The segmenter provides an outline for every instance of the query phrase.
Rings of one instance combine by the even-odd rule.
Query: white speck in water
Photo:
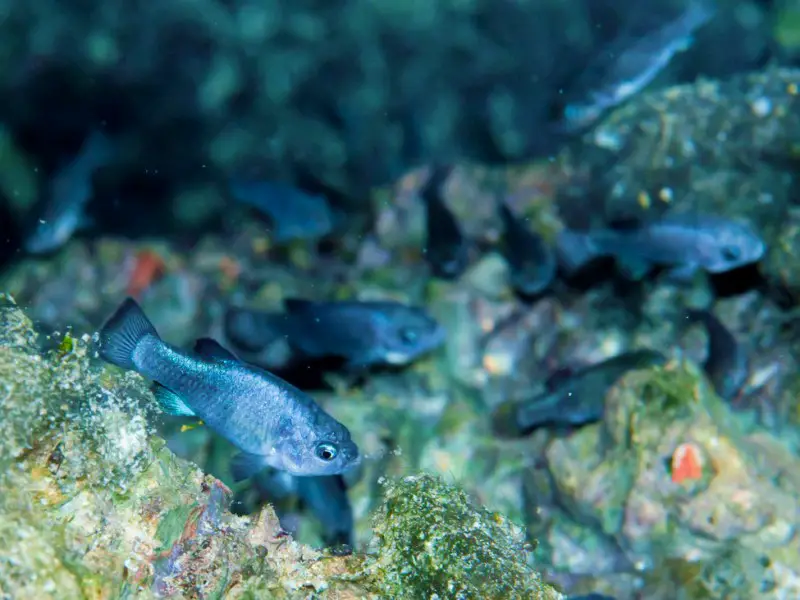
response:
[[[771,113],[772,109],[772,103],[767,97],[763,97],[754,101],[751,105],[751,109],[754,115],[758,117],[765,117]]]
[[[598,130],[595,134],[595,144],[599,147],[612,150],[616,150],[620,149],[622,145],[620,136],[619,135],[606,130]]]

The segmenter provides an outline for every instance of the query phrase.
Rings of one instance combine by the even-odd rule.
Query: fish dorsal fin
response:
[[[575,373],[573,369],[569,367],[562,367],[559,368],[549,375],[545,382],[545,386],[547,390],[552,391],[559,387],[569,380]]]
[[[207,359],[238,362],[238,358],[231,352],[225,348],[215,340],[211,338],[201,338],[196,340],[194,347],[194,352],[199,355]]]
[[[305,299],[289,297],[284,299],[283,303],[286,310],[288,312],[294,313],[309,310],[317,304],[315,301]]]

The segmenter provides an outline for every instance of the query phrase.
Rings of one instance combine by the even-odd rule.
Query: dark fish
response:
[[[54,251],[64,245],[80,227],[86,224],[85,208],[93,193],[92,176],[97,169],[109,163],[114,154],[110,140],[101,131],[93,131],[86,139],[77,155],[69,162],[56,172],[48,184],[41,201],[35,209],[36,222],[24,241],[24,249],[31,254],[40,254]]]
[[[353,514],[347,491],[347,481],[355,470],[351,470],[344,476],[340,475],[313,477],[296,477],[284,472],[271,469],[266,469],[254,478],[254,482],[265,500],[276,506],[284,505],[286,498],[297,497],[305,509],[315,516],[321,525],[323,540],[327,546],[353,546]]]
[[[322,410],[311,397],[270,373],[239,361],[235,356],[211,339],[198,340],[192,353],[185,352],[162,341],[151,323],[135,301],[128,297],[100,330],[100,356],[106,361],[127,370],[133,370],[157,382],[155,396],[166,413],[175,415],[200,417],[209,428],[228,440],[243,452],[233,459],[232,470],[237,481],[246,478],[267,466],[302,476],[339,474],[359,463],[359,452],[346,427]]]
[[[659,352],[644,349],[625,353],[572,373],[561,371],[547,382],[545,391],[535,397],[519,401],[510,400],[501,404],[493,413],[493,429],[497,435],[504,437],[517,437],[526,435],[535,429],[544,425],[563,426],[577,426],[601,420],[603,414],[606,394],[614,383],[629,371],[664,364],[667,358]]]
[[[319,521],[322,527],[322,534],[324,542],[329,546],[353,546],[353,532],[354,524],[352,508],[350,503],[344,478],[340,475],[319,477],[305,477],[296,479],[297,492],[303,504]]]
[[[708,342],[707,358],[704,365],[704,369],[719,396],[724,399],[729,400],[734,397],[742,388],[749,375],[748,358],[745,350],[735,337],[715,315],[708,310],[688,310],[688,319],[692,322],[701,323],[707,332]]]
[[[613,256],[622,272],[631,279],[640,279],[656,265],[672,267],[672,275],[677,279],[686,279],[699,269],[714,273],[725,272],[761,259],[766,249],[765,243],[749,225],[737,221],[706,215],[675,214],[643,226],[595,230],[587,232],[564,230],[558,235],[557,248],[560,263],[566,272],[576,272],[598,257]]]
[[[675,55],[689,48],[693,41],[693,33],[713,17],[715,9],[707,0],[690,0],[688,6],[673,20],[642,35],[625,34],[599,53],[597,58],[577,80],[573,86],[575,93],[570,94],[574,99],[566,101],[563,113],[563,128],[568,131],[576,131],[592,125],[605,111],[622,103],[645,88],[665,68]]]
[[[443,279],[455,279],[463,273],[468,264],[468,246],[459,224],[455,216],[445,203],[443,197],[443,188],[452,171],[452,166],[436,166],[431,169],[431,173],[427,182],[420,192],[420,196],[426,208],[426,237],[424,249],[426,259],[434,275]]]
[[[229,189],[233,197],[238,201],[254,208],[266,215],[273,224],[272,235],[274,240],[281,243],[297,239],[314,239],[323,237],[333,230],[336,219],[327,199],[320,195],[311,195],[290,185],[276,182],[236,180],[229,182]]]
[[[505,259],[510,268],[512,285],[516,291],[527,296],[534,296],[542,293],[549,287],[555,277],[556,269],[556,261],[554,252],[537,233],[525,226],[518,217],[514,215],[506,203],[501,201],[499,205],[499,212],[504,225],[504,236],[502,248]]]
[[[422,309],[390,301],[367,301],[318,302],[298,299],[285,299],[285,313],[262,312],[240,308],[229,309],[225,319],[226,336],[238,347],[253,352],[259,351],[275,340],[284,337],[295,354],[304,358],[340,357],[346,359],[350,368],[365,368],[375,365],[403,365],[442,344],[445,336],[444,329]]]
[[[594,593],[584,594],[586,595],[573,596],[569,596],[566,600],[616,600],[612,597],[604,594]]]

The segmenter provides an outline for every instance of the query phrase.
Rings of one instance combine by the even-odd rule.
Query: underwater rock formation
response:
[[[529,525],[556,567],[568,569],[573,573],[594,572],[603,561],[610,570],[609,547],[635,578],[637,572],[645,579],[636,586],[646,598],[796,597],[800,580],[796,559],[800,546],[795,532],[800,522],[797,499],[800,495],[799,461],[777,436],[751,427],[715,394],[694,365],[673,361],[664,366],[633,372],[622,378],[608,394],[603,422],[550,442],[546,450],[546,470],[552,482],[549,495],[529,477],[529,490],[545,507],[545,518],[534,516]],[[573,523],[590,523],[594,526],[577,529]],[[701,588],[707,596],[691,595]],[[672,576],[673,588],[664,587]],[[675,581],[684,586],[675,590]]]
[[[284,533],[269,505],[251,519],[229,513],[230,489],[171,453],[151,429],[152,398],[141,377],[105,366],[93,356],[90,337],[50,336],[57,348],[43,353],[32,324],[8,295],[0,297],[0,485],[4,491],[0,499],[0,596],[37,599],[178,597],[183,598],[305,598],[311,593],[320,598],[419,598],[437,594],[441,598],[473,597],[559,599],[563,596],[544,584],[526,561],[519,531],[502,517],[473,506],[462,491],[431,476],[410,477],[385,484],[385,496],[375,518],[375,552],[344,557],[326,555],[298,543]]]

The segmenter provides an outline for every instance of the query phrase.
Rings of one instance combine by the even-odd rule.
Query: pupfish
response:
[[[657,351],[643,349],[624,353],[574,372],[559,371],[546,382],[545,391],[531,398],[522,400],[508,400],[497,407],[493,414],[493,429],[497,435],[504,437],[524,436],[541,426],[578,426],[598,421],[603,417],[606,393],[628,371],[664,364],[667,358]]]
[[[331,475],[342,473],[360,462],[359,451],[347,428],[323,410],[310,396],[267,371],[242,362],[215,341],[208,338],[198,340],[192,352],[186,352],[163,341],[143,311],[133,299],[128,298],[106,322],[99,333],[99,354],[104,360],[121,368],[135,371],[156,382],[155,396],[164,411],[173,415],[198,417],[211,429],[229,441],[241,451],[233,460],[232,471],[236,480],[244,479],[269,466],[300,476]]]
[[[346,359],[349,368],[365,368],[377,365],[403,365],[436,348],[444,342],[445,333],[443,327],[422,308],[391,301],[341,301],[321,302],[292,298],[284,299],[285,312],[265,312],[242,308],[229,308],[225,318],[225,331],[228,338],[234,345],[251,352],[258,352],[278,338],[285,338],[293,353],[303,358],[339,357]]]

